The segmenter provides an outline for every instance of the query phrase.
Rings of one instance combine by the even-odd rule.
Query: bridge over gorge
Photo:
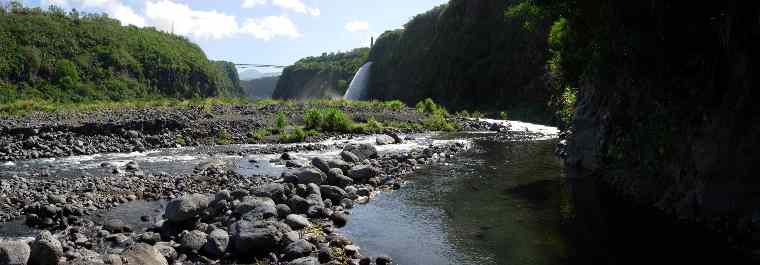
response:
[[[279,68],[281,69],[287,67],[287,66],[276,65],[262,64],[244,64],[240,63],[240,64],[237,63],[234,65],[240,68]]]

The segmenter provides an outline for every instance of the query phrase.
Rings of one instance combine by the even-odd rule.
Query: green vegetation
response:
[[[509,118],[508,112],[504,111],[501,111],[499,114],[499,118],[502,120],[508,120]]]
[[[417,111],[428,114],[428,116],[424,119],[422,123],[424,127],[430,130],[441,131],[453,131],[457,129],[455,124],[448,121],[447,117],[449,112],[443,107],[439,105],[429,98],[424,99],[416,104]]]
[[[394,110],[399,110],[407,107],[405,103],[399,100],[390,100],[392,101],[388,101],[384,102],[385,107]]]
[[[82,112],[103,111],[121,109],[138,109],[150,107],[153,108],[167,108],[178,107],[183,108],[196,107],[209,110],[211,106],[218,105],[243,105],[248,104],[247,100],[239,98],[197,98],[185,100],[158,97],[149,99],[134,99],[118,101],[103,100],[99,100],[83,102],[63,102],[48,100],[19,100],[6,104],[0,104],[0,116],[22,116],[34,112]]]
[[[325,108],[323,109],[310,109],[305,112],[304,116],[305,128],[325,132],[332,132],[347,133],[352,132],[354,125],[353,120],[351,119],[344,113],[338,109],[334,108]]]
[[[307,134],[302,128],[298,127],[293,130],[293,131],[289,133],[286,131],[282,131],[279,139],[281,143],[293,143],[302,142],[306,139]]]
[[[145,100],[159,96],[169,98],[188,99],[202,97],[223,97],[238,96],[241,92],[236,75],[229,63],[211,63],[198,46],[183,37],[162,32],[152,28],[139,28],[132,26],[121,26],[119,21],[102,15],[84,14],[74,11],[67,13],[53,6],[48,12],[38,8],[26,8],[13,1],[8,7],[0,7],[0,102],[5,113],[21,108],[44,110],[51,104],[103,101]]]
[[[228,145],[233,143],[232,135],[225,129],[221,129],[221,130],[217,132],[217,135],[215,139],[215,144],[220,145]]]
[[[273,98],[282,99],[332,98],[344,95],[355,73],[367,60],[369,53],[369,48],[358,48],[351,51],[342,53],[326,53],[321,56],[304,58],[296,62],[295,64],[284,69],[273,94]]]
[[[287,126],[285,114],[282,112],[278,112],[276,117],[275,126],[276,132],[282,132],[285,128]]]
[[[179,134],[178,133],[175,137],[175,143],[178,145],[182,146],[186,146],[187,143],[186,140],[183,135]]]
[[[272,135],[272,133],[269,129],[263,128],[259,128],[254,131],[250,132],[249,131],[247,135],[249,144],[250,143],[255,143],[262,140],[266,137]]]
[[[538,122],[549,122],[552,118],[554,110],[547,108],[547,103],[561,92],[549,89],[545,81],[547,60],[550,55],[547,36],[553,21],[559,17],[558,12],[539,4],[546,1],[524,0],[509,1],[453,1],[412,18],[402,29],[384,32],[377,40],[371,51],[369,60],[374,62],[369,87],[369,98],[386,99],[398,99],[409,104],[430,98],[452,110],[486,111],[507,110],[529,107],[543,111],[531,114],[530,120]],[[411,47],[425,47],[417,50]]]

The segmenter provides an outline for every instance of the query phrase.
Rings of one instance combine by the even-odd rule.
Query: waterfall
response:
[[[367,62],[357,71],[346,92],[343,98],[350,100],[361,100],[366,99],[367,86],[369,81],[370,75],[370,69],[373,62]]]

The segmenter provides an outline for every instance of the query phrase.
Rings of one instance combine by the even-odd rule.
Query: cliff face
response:
[[[410,104],[429,97],[452,108],[505,109],[522,106],[540,110],[545,110],[551,93],[545,84],[543,76],[547,52],[546,34],[551,22],[550,16],[540,17],[534,21],[526,22],[516,15],[510,15],[510,10],[517,8],[523,1],[504,1],[490,0],[478,1],[452,0],[447,4],[418,15],[406,24],[404,29],[386,32],[379,37],[370,54],[370,60],[375,63],[372,68],[369,91],[371,98],[386,99],[400,99]]]
[[[339,83],[346,83],[346,73],[340,73],[332,70],[310,69],[290,69],[286,68],[277,84],[272,98],[279,99],[302,99],[325,98],[333,98],[342,96],[343,94],[340,90]],[[343,92],[345,92],[345,88],[342,88]]]
[[[569,20],[576,36],[577,52],[588,55],[583,73],[575,78],[579,93],[566,162],[581,172],[581,177],[595,177],[635,203],[652,206],[686,220],[717,224],[721,232],[733,235],[734,242],[760,242],[760,180],[757,176],[760,165],[760,105],[754,102],[760,95],[757,84],[760,37],[760,9],[754,5],[734,2],[690,2],[685,4],[649,2],[588,0],[578,2],[578,14]]]
[[[321,56],[304,58],[296,62],[295,64],[284,69],[273,94],[273,98],[278,99],[298,99],[321,98],[334,98],[343,96],[357,70],[366,62],[369,51],[369,48],[358,48],[348,52],[324,54]]]
[[[249,80],[243,80],[240,82],[245,92],[245,95],[251,99],[261,99],[272,98],[273,93],[279,80],[280,76],[271,76],[269,77],[265,77]]]

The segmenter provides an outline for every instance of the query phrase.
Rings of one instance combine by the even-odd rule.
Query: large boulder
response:
[[[286,225],[272,220],[258,220],[252,221],[243,219],[232,224],[229,229],[232,236],[233,250],[236,255],[242,257],[248,257],[277,251],[282,248],[282,243],[285,233],[290,232],[290,228]]]
[[[286,260],[291,260],[308,256],[317,249],[314,245],[303,239],[300,239],[287,245],[283,251],[285,261]]]
[[[277,203],[281,203],[287,200],[287,197],[285,193],[285,189],[283,185],[278,183],[270,183],[255,188],[252,192],[253,195],[261,197],[269,197]]]
[[[327,173],[327,182],[328,184],[340,187],[345,187],[353,184],[353,179],[350,178],[344,175],[343,170],[342,170],[338,168],[331,168]]]
[[[183,231],[179,236],[179,241],[181,248],[186,251],[193,252],[197,252],[206,245],[209,236],[205,233],[197,230],[192,231]]]
[[[357,163],[362,161],[357,155],[349,151],[345,151],[345,150],[340,153],[341,158],[345,161],[351,163]]]
[[[386,145],[393,144],[395,143],[395,139],[388,135],[380,135],[376,137],[376,144],[379,145]]]
[[[241,215],[249,215],[255,218],[267,218],[271,217],[276,216],[276,212],[275,203],[271,198],[265,197],[259,197],[247,196],[242,199],[242,201],[236,205],[234,209],[234,213]]]
[[[323,199],[329,199],[333,202],[339,202],[343,200],[343,199],[347,197],[347,192],[339,187],[326,185],[321,185],[323,186],[320,186]]]
[[[157,249],[150,245],[142,243],[138,243],[133,245],[128,248],[122,253],[122,257],[127,261],[126,264],[156,265],[168,265],[168,261],[166,259]]]
[[[29,245],[25,242],[21,241],[6,241],[4,242],[0,242],[0,264],[5,265],[26,265],[30,257],[31,250]]]
[[[299,184],[303,184],[314,183],[318,185],[322,184],[326,181],[326,177],[325,173],[320,170],[316,168],[310,167],[306,167],[302,168],[298,168],[283,172],[283,181]]]
[[[200,194],[190,194],[171,201],[167,206],[165,212],[165,216],[169,221],[177,223],[184,222],[192,219],[201,213],[208,207],[209,201],[207,196]]]
[[[291,261],[286,264],[290,265],[318,265],[320,264],[317,258],[315,257],[307,256],[309,257],[304,257]]]
[[[356,182],[363,183],[370,179],[379,175],[381,171],[377,168],[372,166],[364,165],[358,165],[353,167],[349,170],[348,175],[351,178]]]
[[[378,153],[376,149],[373,145],[369,144],[363,144],[355,145],[357,144],[353,144],[351,145],[347,145],[343,150],[354,154],[361,160],[369,159],[378,157]],[[350,162],[352,161],[347,161]]]
[[[301,215],[293,214],[289,214],[285,219],[285,223],[289,225],[291,228],[295,229],[299,229],[299,230],[307,227],[311,225],[311,222],[305,217]]]
[[[61,242],[57,239],[48,231],[44,230],[38,234],[36,240],[31,244],[29,264],[32,265],[39,265],[58,264],[58,260],[63,256],[63,250]]]
[[[331,168],[337,168],[346,170],[350,168],[350,165],[344,161],[335,159],[328,159],[317,157],[311,160],[312,165],[320,170],[325,173],[328,173]]]
[[[220,229],[216,229],[208,235],[208,239],[203,249],[205,253],[213,257],[220,257],[224,255],[227,249],[229,244],[230,238],[228,234],[225,230]]]

